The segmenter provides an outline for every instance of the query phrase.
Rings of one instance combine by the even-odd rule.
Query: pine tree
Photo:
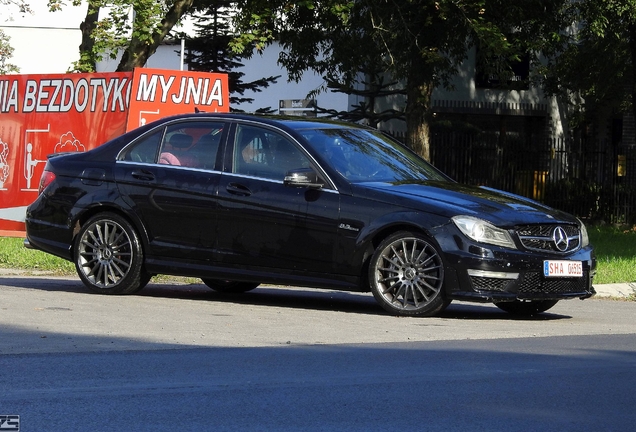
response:
[[[259,92],[271,84],[276,83],[279,76],[264,77],[254,81],[248,82],[243,81],[244,73],[237,70],[245,65],[240,61],[251,56],[251,51],[247,50],[239,54],[232,52],[229,45],[234,37],[230,28],[230,13],[234,10],[235,0],[205,0],[197,2],[199,11],[194,14],[195,21],[194,25],[197,36],[187,40],[187,50],[185,57],[189,65],[190,70],[198,71],[227,73],[228,76],[231,106],[243,103],[251,103],[255,99],[244,96],[247,91]],[[272,107],[258,108],[255,112],[273,112]],[[236,108],[231,111],[241,111]]]

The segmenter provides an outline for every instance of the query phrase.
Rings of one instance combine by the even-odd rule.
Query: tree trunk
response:
[[[80,28],[82,36],[81,44],[79,46],[80,60],[75,65],[75,69],[79,72],[95,72],[97,60],[96,55],[93,50],[94,49],[95,41],[92,34],[97,25],[100,7],[95,5],[93,0],[89,0],[88,3],[87,12],[84,21],[80,24]]]
[[[117,69],[118,72],[131,71],[136,67],[144,67],[149,57],[155,53],[158,47],[176,24],[181,18],[191,7],[194,0],[176,0],[158,27],[152,33],[151,41],[145,41],[135,37],[132,38],[127,48],[124,52]],[[133,30],[137,28],[137,24],[133,19]]]
[[[431,98],[434,87],[433,80],[425,73],[426,67],[423,61],[416,61],[414,60],[411,65],[411,72],[407,84],[407,101],[405,114],[407,127],[406,144],[414,151],[429,162],[431,158],[430,126],[431,112]]]

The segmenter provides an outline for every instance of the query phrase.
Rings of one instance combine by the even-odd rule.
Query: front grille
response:
[[[536,225],[518,226],[515,230],[523,246],[529,250],[559,254],[566,254],[578,249],[580,245],[580,234],[578,226],[574,225],[565,225],[550,224],[546,225]],[[560,228],[564,229],[567,239],[567,247],[563,250],[559,250],[555,241],[555,229]]]
[[[470,279],[475,290],[484,291],[498,291],[502,292],[506,291],[508,284],[513,281],[509,279],[493,278],[484,277],[476,276],[470,276]]]
[[[582,293],[587,291],[589,277],[587,271],[584,271],[583,277],[573,278],[544,278],[540,273],[532,272],[527,273],[519,283],[518,290],[518,294],[561,294]]]

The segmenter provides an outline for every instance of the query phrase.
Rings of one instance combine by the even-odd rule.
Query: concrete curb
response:
[[[601,285],[594,284],[594,288],[597,292],[596,297],[610,297],[621,298],[636,297],[636,283],[619,283],[617,284],[599,284]]]

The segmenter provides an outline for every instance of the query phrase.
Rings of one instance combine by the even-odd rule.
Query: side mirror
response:
[[[313,169],[309,168],[299,168],[287,172],[284,179],[284,186],[318,189],[322,188],[324,185],[319,179],[317,173]]]

